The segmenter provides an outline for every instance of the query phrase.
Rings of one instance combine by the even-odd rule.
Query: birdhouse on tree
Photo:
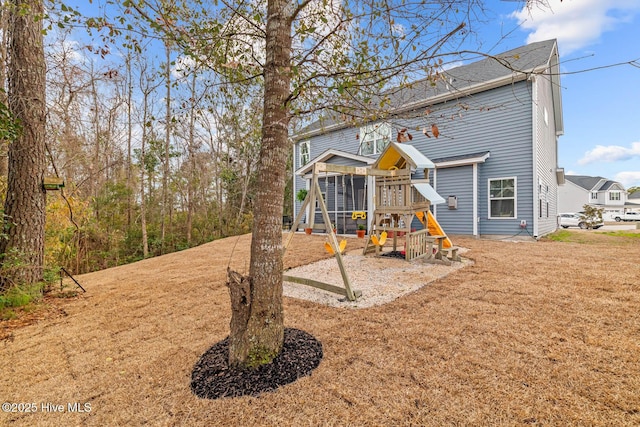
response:
[[[62,178],[54,177],[45,177],[43,180],[43,186],[44,190],[49,191],[57,191],[65,187],[64,181]]]

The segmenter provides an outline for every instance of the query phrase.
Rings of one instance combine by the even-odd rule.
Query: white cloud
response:
[[[564,55],[590,45],[598,41],[602,33],[613,30],[617,25],[629,21],[640,9],[640,3],[636,0],[548,0],[550,8],[533,7],[530,11],[526,7],[512,14],[519,22],[523,29],[531,31],[527,39],[527,43],[555,38],[559,41],[562,54]]]
[[[621,183],[627,188],[634,186],[640,186],[640,171],[626,171],[624,172],[620,172],[615,175],[614,180]]]
[[[456,61],[448,62],[443,63],[440,67],[443,71],[447,71],[447,70],[455,68],[466,64],[464,63],[466,62],[459,60]]]
[[[640,157],[640,142],[633,142],[630,147],[626,147],[613,145],[607,146],[597,145],[594,149],[587,151],[583,157],[577,163],[581,165],[598,162],[613,162],[629,160],[635,157]]]
[[[196,61],[192,57],[188,56],[179,56],[176,60],[171,72],[173,77],[177,79],[183,78],[189,74],[196,66]]]

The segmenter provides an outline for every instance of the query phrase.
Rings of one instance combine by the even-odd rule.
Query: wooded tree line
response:
[[[191,60],[157,33],[144,37],[126,31],[108,40],[88,36],[85,29],[78,29],[71,24],[49,30],[45,39],[46,77],[46,176],[64,179],[62,192],[47,192],[46,265],[50,267],[62,266],[75,273],[86,272],[190,247],[218,238],[251,231],[255,173],[260,143],[261,86],[253,83],[230,89],[219,76]],[[2,198],[6,196],[7,150],[2,153]],[[7,44],[3,43],[2,60],[6,70]],[[8,19],[2,19],[2,34],[6,36]],[[3,6],[3,18],[7,17],[7,8]],[[52,19],[64,20],[63,13]]]
[[[46,107],[36,108],[27,103],[18,134],[9,145],[8,185],[4,220],[7,244],[1,248],[4,269],[10,248],[24,248],[38,256],[38,231],[12,215],[12,208],[30,220],[38,219],[41,209],[12,198],[23,194],[36,201],[42,199],[42,155],[27,165],[29,144],[45,149],[50,171],[66,180],[62,201],[48,195],[50,215],[47,248],[51,262],[71,266],[75,273],[185,247],[213,238],[253,229],[249,275],[229,272],[232,311],[228,365],[250,368],[269,363],[282,351],[284,332],[282,297],[283,252],[281,226],[284,200],[291,196],[287,190],[287,158],[292,155],[290,135],[297,120],[308,120],[328,111],[335,117],[353,124],[383,119],[393,114],[390,101],[421,76],[435,84],[441,77],[445,58],[460,48],[472,22],[484,8],[480,0],[365,0],[356,2],[336,0],[259,0],[246,2],[190,0],[124,0],[105,3],[114,9],[88,18],[56,0],[51,0],[45,27],[57,39],[47,48],[48,74]],[[36,74],[31,76],[32,89],[13,86],[26,68],[41,72],[43,0],[7,0],[2,4],[12,7],[5,33],[8,37],[8,112],[22,118],[12,101],[41,100],[43,91]],[[97,39],[68,38],[66,31],[75,25],[92,30]],[[47,113],[46,132],[40,130],[42,111]],[[15,238],[34,235],[31,243]],[[39,265],[35,255],[26,263]],[[33,134],[46,136],[44,145]]]

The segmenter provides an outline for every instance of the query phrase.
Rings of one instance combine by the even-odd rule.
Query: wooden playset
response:
[[[351,284],[341,256],[347,241],[339,243],[329,215],[319,182],[319,177],[329,174],[372,176],[375,182],[374,209],[373,218],[369,219],[369,236],[363,254],[373,251],[379,256],[388,239],[392,241],[392,251],[404,254],[406,261],[420,258],[437,260],[449,264],[460,259],[454,246],[430,212],[431,204],[443,203],[444,199],[438,195],[429,182],[429,170],[436,166],[413,146],[391,142],[375,163],[370,167],[354,167],[318,162],[314,164],[310,188],[284,242],[284,251],[288,247],[308,207],[319,206],[328,240],[325,244],[328,251],[336,257],[344,283],[344,288],[313,280],[288,276],[282,277],[286,281],[309,285],[344,295],[353,302],[361,293],[351,289]],[[415,217],[425,225],[423,229],[415,231],[411,226]],[[355,211],[351,214],[354,219],[367,219],[366,211]],[[398,251],[399,233],[405,236],[404,251]],[[311,214],[305,227],[314,228],[315,214]],[[414,172],[422,169],[424,179],[411,179]]]

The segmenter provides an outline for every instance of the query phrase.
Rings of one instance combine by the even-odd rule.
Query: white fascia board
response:
[[[477,157],[463,159],[450,161],[438,162],[435,163],[436,168],[445,168],[463,166],[481,163],[484,163],[490,156],[490,151],[484,155]]]

